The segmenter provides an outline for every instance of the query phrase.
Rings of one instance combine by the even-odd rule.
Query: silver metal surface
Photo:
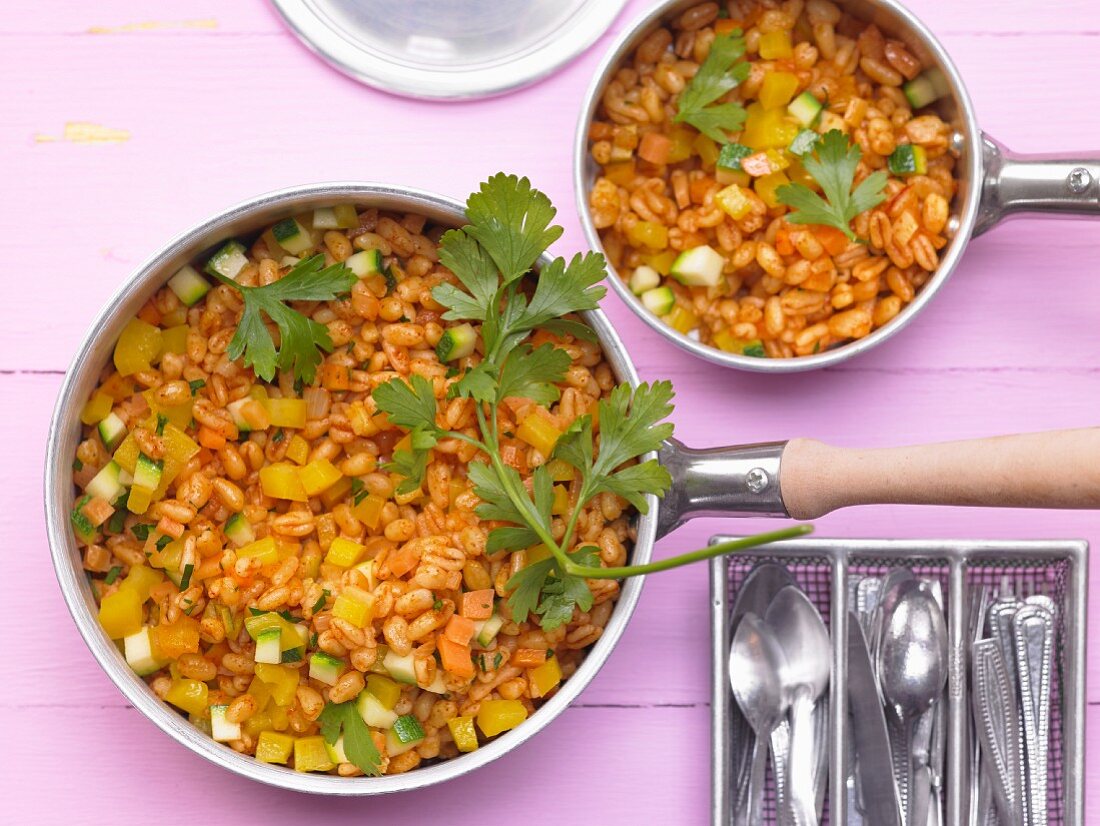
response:
[[[1054,621],[1050,611],[1037,604],[1026,604],[1013,616],[1024,750],[1024,784],[1028,826],[1047,826],[1047,762],[1049,742],[1049,727],[1051,676],[1054,636]]]
[[[989,780],[997,806],[998,820],[1008,826],[1023,826],[1025,810],[1024,801],[1021,795],[1022,759],[1019,737],[1019,710],[1015,696],[1014,684],[1000,647],[995,639],[977,641],[972,652],[973,687],[972,692],[973,709],[981,748],[982,764]]]
[[[156,697],[142,679],[134,673],[97,621],[97,610],[77,546],[67,523],[74,496],[71,464],[81,432],[79,414],[113,348],[121,328],[179,267],[203,254],[228,237],[252,237],[264,226],[301,211],[342,202],[419,213],[442,225],[456,226],[464,222],[464,207],[460,202],[418,190],[378,184],[340,182],[303,186],[269,193],[235,206],[181,234],[138,268],[93,322],[64,379],[54,411],[47,444],[44,495],[48,539],[58,581],[73,618],[92,654],[130,703],[168,735],[206,759],[246,777],[278,787],[320,794],[367,796],[419,788],[452,779],[499,758],[542,730],[575,699],[600,669],[620,637],[636,605],[644,579],[633,578],[623,581],[620,597],[601,638],[591,648],[573,676],[527,722],[468,754],[404,774],[371,778],[349,778],[298,772],[239,754],[206,735]],[[639,381],[624,346],[602,312],[583,313],[584,320],[596,331],[618,380],[636,385]],[[650,497],[649,513],[636,521],[638,535],[632,553],[633,562],[648,562],[656,534],[657,499]]]
[[[715,758],[711,773],[716,787],[724,772],[719,762],[728,754],[728,723],[731,700],[726,681],[727,632],[732,564],[743,570],[757,560],[827,569],[833,656],[833,677],[830,690],[832,718],[830,753],[829,820],[835,826],[850,824],[844,802],[846,793],[843,766],[851,738],[843,705],[848,691],[847,638],[850,567],[869,564],[890,566],[937,563],[944,567],[945,605],[949,635],[945,785],[945,826],[967,826],[977,820],[970,820],[971,789],[980,787],[977,778],[970,777],[971,749],[969,694],[969,651],[973,643],[972,614],[979,609],[983,586],[971,584],[971,578],[1005,568],[1020,571],[1038,581],[1058,570],[1058,631],[1051,674],[1051,721],[1057,720],[1059,738],[1051,730],[1051,765],[1058,773],[1058,821],[1071,826],[1084,824],[1083,804],[1085,697],[1085,632],[1087,625],[1087,543],[1080,541],[1010,541],[861,539],[835,540],[811,538],[791,540],[740,554],[734,559],[716,558],[711,563],[713,662],[712,732]],[[712,799],[712,826],[729,826],[728,798],[715,792]],[[727,541],[736,537],[714,536],[711,543]]]
[[[543,78],[579,55],[607,30],[626,2],[621,0],[447,0],[274,0],[275,6],[295,34],[322,59],[349,76],[384,91],[417,98],[453,100],[487,97],[518,89]]]
[[[934,297],[955,270],[970,236],[986,231],[1004,217],[1025,213],[1076,214],[1100,217],[1100,157],[1015,156],[981,133],[975,112],[960,75],[944,48],[922,22],[895,0],[838,0],[838,5],[860,19],[874,22],[886,35],[903,41],[928,69],[940,72],[948,93],[935,104],[935,110],[954,130],[953,150],[958,154],[957,172],[961,183],[949,217],[950,241],[940,252],[940,264],[930,280],[892,322],[872,332],[869,336],[815,355],[784,359],[762,359],[722,351],[675,331],[647,309],[617,274],[609,280],[621,299],[651,328],[681,348],[711,362],[748,371],[780,373],[803,371],[833,365],[878,346],[908,325]],[[659,24],[695,4],[697,0],[664,0],[621,33],[600,63],[583,102],[574,139],[574,186],[579,216],[591,249],[604,249],[591,217],[587,199],[599,171],[588,148],[588,133],[605,88],[627,56]]]

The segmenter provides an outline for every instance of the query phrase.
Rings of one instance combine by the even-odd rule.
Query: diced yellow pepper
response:
[[[297,669],[288,666],[259,663],[255,663],[255,674],[270,687],[272,698],[278,706],[287,707],[293,703],[299,682],[299,673]]]
[[[266,404],[270,397],[265,386],[260,384],[255,384],[250,387],[248,393],[248,397],[261,402]]]
[[[790,31],[786,30],[770,32],[761,35],[759,41],[759,54],[762,59],[769,60],[788,58],[792,57],[793,51]]]
[[[477,717],[477,724],[485,736],[490,737],[511,729],[523,722],[527,717],[527,711],[523,703],[518,700],[485,700],[481,702]]]
[[[562,433],[555,425],[539,413],[535,412],[525,417],[516,431],[516,436],[540,452],[545,457],[549,457]]]
[[[350,568],[358,562],[365,550],[364,546],[344,537],[337,537],[332,542],[324,560],[328,563],[345,568]]]
[[[449,483],[448,489],[449,501],[450,506],[453,508],[458,497],[464,494],[467,490],[467,486],[464,480],[457,478],[452,478]]]
[[[143,601],[136,589],[120,589],[102,599],[98,615],[100,624],[111,639],[120,639],[138,632],[142,626],[142,607]]]
[[[628,186],[633,180],[636,173],[636,165],[634,159],[609,163],[603,167],[603,176],[612,183],[618,186]]]
[[[299,478],[305,491],[308,496],[316,496],[328,488],[342,478],[342,473],[327,459],[321,458],[313,461],[298,470]]]
[[[271,699],[271,690],[269,685],[255,675],[249,685],[248,692],[254,699],[258,712],[263,712],[267,707]]]
[[[662,252],[648,255],[642,255],[643,261],[662,275],[668,275],[674,262],[679,254],[674,250],[666,250]]]
[[[298,474],[298,467],[288,462],[277,462],[261,468],[259,474],[262,489],[265,495],[277,498],[303,502],[308,501],[308,496]]]
[[[270,731],[262,731],[257,742],[255,757],[262,762],[283,764],[287,762],[295,745],[295,740],[293,736]]]
[[[237,550],[237,558],[258,558],[263,566],[277,562],[281,559],[274,537],[269,536],[248,544]]]
[[[668,247],[668,228],[662,224],[648,221],[636,221],[627,231],[628,238],[635,247],[645,247],[655,250],[662,250]]]
[[[81,422],[86,425],[92,425],[98,423],[112,411],[113,405],[113,400],[111,396],[101,391],[96,391],[83,408],[81,414]]]
[[[272,730],[272,719],[268,712],[258,711],[253,713],[243,725],[244,731],[254,738],[264,732]],[[257,758],[259,755],[259,745],[257,748]]]
[[[303,428],[307,419],[307,404],[304,399],[288,398],[265,398],[260,401],[266,409],[272,426],[287,428]]]
[[[715,200],[720,208],[735,221],[743,218],[749,214],[752,208],[752,199],[742,187],[736,184],[732,184],[715,194]]]
[[[164,429],[163,438],[165,446],[164,466],[160,482],[153,496],[154,500],[163,498],[170,483],[174,481],[183,468],[200,449],[199,445],[186,435],[182,429],[174,424],[168,424]]]
[[[572,465],[561,459],[552,459],[546,466],[552,481],[557,482],[571,482],[575,478],[576,472]]]
[[[128,376],[136,373],[150,370],[152,363],[161,351],[161,330],[137,318],[132,318],[121,333],[113,354],[113,360],[116,368],[121,375]]]
[[[549,558],[553,554],[547,545],[541,543],[527,549],[526,554],[526,565],[531,565]]]
[[[455,744],[460,752],[472,752],[478,748],[478,744],[473,716],[457,716],[448,720],[447,724]]]
[[[742,143],[754,149],[787,148],[800,129],[798,125],[786,119],[785,110],[781,108],[775,109],[766,109],[759,102],[748,105],[745,125],[741,139]]]
[[[741,169],[725,169],[718,167],[715,172],[715,178],[718,183],[724,186],[735,184],[742,186],[749,186],[751,182],[751,177],[748,173]]]
[[[125,470],[132,475],[136,467],[137,458],[140,453],[140,449],[133,431],[131,430],[116,449],[112,458]]]
[[[289,726],[288,707],[278,706],[277,704],[272,706],[269,710],[273,728],[277,731],[285,731]]]
[[[386,709],[391,710],[396,706],[401,694],[401,686],[389,677],[379,674],[369,674],[366,679],[366,688]]]
[[[789,184],[790,180],[783,172],[778,171],[757,179],[754,184],[754,188],[757,194],[765,203],[770,208],[774,208],[781,205],[776,192],[779,187]]]
[[[569,511],[569,497],[567,489],[562,485],[554,485],[553,490],[554,498],[551,513],[555,515],[566,515]]]
[[[142,393],[154,417],[161,414],[172,424],[182,430],[189,426],[192,416],[192,411],[194,402],[194,398],[189,398],[179,405],[167,407],[158,404],[154,390],[150,389]]]
[[[160,354],[162,356],[167,353],[178,354],[182,354],[186,353],[186,344],[189,331],[189,326],[185,324],[171,327],[162,331],[161,339]]]
[[[182,614],[174,622],[158,624],[152,628],[153,647],[158,655],[167,659],[175,659],[185,653],[198,653],[200,642],[201,627],[197,620]]]
[[[205,683],[192,679],[183,678],[173,680],[165,697],[166,701],[190,713],[201,717],[206,715],[208,702],[208,687]]]
[[[289,459],[299,465],[303,465],[307,462],[309,453],[309,445],[300,435],[296,434],[291,438],[286,451],[286,458]]]
[[[725,328],[714,334],[714,343],[720,349],[727,352],[738,353],[744,353],[747,348],[754,347],[762,347],[760,339],[742,339],[733,335],[731,331]]]
[[[693,150],[692,145],[697,132],[685,126],[678,125],[672,127],[668,133],[671,143],[668,159],[669,164],[679,163],[691,157]]]
[[[771,71],[766,74],[758,96],[760,103],[767,109],[771,109],[785,106],[791,101],[798,86],[798,77],[793,73],[778,71]]]
[[[127,508],[131,513],[138,514],[144,514],[147,510],[152,500],[154,492],[153,490],[143,486],[134,484],[131,488],[127,500]]]
[[[800,161],[794,160],[785,171],[792,182],[799,183],[807,187],[816,191],[820,191],[820,186],[815,179],[804,167]]]
[[[298,738],[293,745],[295,770],[300,772],[319,771],[327,771],[335,767],[328,754],[323,736],[311,736]]]
[[[790,160],[784,153],[774,148],[768,148],[765,153],[768,159],[772,172],[786,170],[790,165]]]
[[[698,319],[694,312],[677,304],[673,309],[664,319],[667,324],[680,332],[684,334],[697,327],[698,323]]]
[[[164,574],[146,565],[137,565],[132,567],[119,586],[119,590],[126,589],[133,590],[138,596],[142,603],[148,599],[153,587],[164,581]]]
[[[180,570],[180,563],[186,542],[182,539],[170,541],[161,548],[157,549],[153,543],[153,538],[146,545],[152,547],[148,561],[151,566],[169,571],[176,572]]]
[[[353,509],[353,515],[365,524],[369,529],[373,530],[378,527],[386,500],[381,497],[374,494],[367,494]]]
[[[709,169],[714,167],[720,153],[720,149],[714,140],[701,133],[694,138],[692,144],[692,148],[696,154],[698,154],[705,169]]]
[[[544,697],[561,682],[562,674],[557,657],[549,657],[544,663],[530,670],[528,674],[529,683],[538,693],[534,696]]]
[[[320,494],[320,498],[326,509],[331,510],[342,501],[352,488],[352,480],[348,477],[342,477]]]
[[[332,609],[333,616],[341,618],[361,629],[371,622],[373,613],[374,599],[373,594],[354,586],[350,586],[345,588],[337,598]]]

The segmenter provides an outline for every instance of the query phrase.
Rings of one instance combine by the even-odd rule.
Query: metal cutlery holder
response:
[[[847,672],[846,642],[850,576],[881,576],[893,567],[909,567],[919,578],[938,579],[943,590],[950,646],[947,698],[948,719],[945,776],[945,826],[968,826],[971,725],[968,615],[971,593],[982,585],[998,587],[1008,582],[1016,591],[1049,595],[1057,607],[1051,698],[1048,764],[1048,826],[1082,824],[1085,711],[1085,646],[1087,599],[1087,543],[1083,541],[983,541],[858,539],[836,540],[811,538],[787,541],[711,561],[712,654],[712,826],[728,826],[731,822],[732,756],[736,747],[730,717],[733,706],[726,666],[729,650],[729,611],[742,582],[757,563],[770,560],[782,564],[817,607],[831,634],[832,670],[828,699],[830,709],[829,780],[824,823],[846,826],[845,794],[845,755],[848,747]],[[775,823],[774,788],[765,791],[765,823]],[[711,543],[737,538],[716,535]]]

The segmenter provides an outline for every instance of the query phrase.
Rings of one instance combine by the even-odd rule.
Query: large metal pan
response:
[[[869,350],[901,330],[928,304],[954,271],[970,238],[984,233],[1005,218],[1026,214],[1100,217],[1100,154],[1052,155],[1016,155],[980,130],[975,112],[958,71],[939,41],[913,14],[893,0],[833,0],[856,18],[875,23],[887,36],[903,41],[928,69],[939,70],[948,91],[934,106],[941,118],[955,129],[951,144],[959,159],[956,171],[961,179],[949,224],[952,239],[940,253],[939,268],[912,301],[890,323],[853,342],[814,355],[783,359],[763,359],[725,352],[674,330],[645,308],[620,276],[608,279],[620,298],[649,326],[681,348],[714,363],[752,371],[778,373],[803,371],[832,365]],[[603,250],[600,238],[592,220],[588,200],[599,170],[589,151],[588,133],[607,84],[640,42],[662,21],[667,21],[702,0],[667,0],[659,3],[620,35],[597,69],[584,100],[574,140],[574,185],[579,216],[591,249]]]
[[[71,462],[81,434],[79,415],[125,323],[179,266],[196,258],[229,236],[248,237],[285,216],[340,202],[423,214],[444,226],[464,224],[463,204],[418,190],[363,183],[326,183],[282,190],[239,204],[178,236],[137,269],[92,324],[62,383],[48,438],[45,473],[45,507],[49,542],[59,584],[76,624],[97,661],[133,705],[170,736],[199,755],[244,776],[276,786],[314,793],[364,796],[413,789],[455,778],[506,754],[540,731],[572,702],[600,669],[619,639],[636,605],[643,579],[628,579],[604,632],[577,671],[530,720],[474,752],[404,774],[374,778],[347,778],[298,772],[243,756],[209,738],[159,699],[133,671],[98,624],[93,596],[67,518],[74,499]],[[1099,430],[890,451],[845,451],[806,441],[693,451],[671,440],[659,454],[675,479],[671,493],[638,519],[632,562],[648,563],[657,538],[694,515],[774,515],[807,518],[847,505],[877,502],[908,502],[1065,507],[1100,507],[1100,479],[1084,457],[1100,455]],[[600,310],[585,314],[620,382],[640,382],[625,347]]]

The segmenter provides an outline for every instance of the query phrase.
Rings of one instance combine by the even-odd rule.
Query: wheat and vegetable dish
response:
[[[788,0],[782,3],[733,0],[695,5],[649,33],[605,87],[589,135],[589,150],[599,169],[588,203],[609,261],[648,310],[681,333],[726,352],[773,358],[806,356],[866,336],[898,315],[936,270],[950,233],[949,216],[957,185],[948,125],[929,107],[946,92],[943,79],[904,45],[825,0]]]

